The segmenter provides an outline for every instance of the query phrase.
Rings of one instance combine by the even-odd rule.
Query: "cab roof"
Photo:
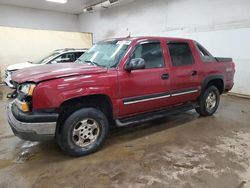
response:
[[[193,41],[192,39],[180,38],[170,37],[166,37],[150,36],[139,36],[137,37],[127,37],[113,38],[101,41],[102,42],[112,41],[117,40],[124,40],[131,41],[146,40],[165,40],[163,39],[168,40],[175,40],[179,41],[177,40],[189,41]]]

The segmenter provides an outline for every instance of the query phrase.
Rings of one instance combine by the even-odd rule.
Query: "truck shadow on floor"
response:
[[[182,126],[187,123],[193,121],[193,120],[198,118],[199,116],[196,112],[192,110],[193,111],[184,112],[184,113],[167,116],[167,117],[149,121],[149,122],[145,123],[135,124],[130,126],[124,127],[117,127],[110,131],[110,133],[106,143],[104,147],[107,147],[112,146],[112,143],[120,143],[125,142],[144,137],[152,135],[155,133],[170,129],[178,126]]]
[[[125,127],[118,127],[111,129],[107,138],[106,142],[103,147],[99,151],[96,155],[102,155],[102,150],[112,148],[113,145],[122,145],[134,140],[141,138],[147,137],[154,134],[173,128],[180,126],[184,126],[185,124],[194,120],[200,116],[193,111],[189,111],[184,113],[180,114],[173,115],[163,118],[151,121],[145,123],[137,124]],[[14,160],[15,163],[24,163],[31,160],[35,160],[40,158],[54,161],[55,160],[67,160],[72,158],[61,151],[59,147],[54,140],[52,141],[40,142],[35,142],[21,141],[16,148],[17,148],[17,152],[16,157]],[[126,147],[134,147],[129,145]],[[150,145],[150,140],[148,140],[148,141]]]

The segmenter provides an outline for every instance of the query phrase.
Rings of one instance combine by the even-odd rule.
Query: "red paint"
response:
[[[117,68],[108,69],[79,64],[56,64],[43,66],[42,68],[38,67],[30,68],[21,70],[13,75],[13,80],[19,83],[30,82],[39,83],[35,89],[32,100],[33,108],[37,110],[42,109],[55,108],[59,108],[62,103],[70,99],[83,96],[98,94],[102,94],[108,96],[112,103],[114,111],[114,118],[127,116],[138,113],[145,112],[188,101],[196,100],[200,92],[149,101],[127,105],[122,104],[124,99],[152,94],[168,92],[189,88],[196,88],[201,89],[204,79],[210,75],[220,75],[224,76],[225,86],[225,90],[230,90],[233,86],[233,79],[235,70],[233,62],[220,63],[216,62],[204,63],[201,59],[199,54],[194,45],[193,40],[159,37],[141,37],[137,38],[122,38],[122,40],[132,40],[127,52],[117,67]],[[163,51],[165,60],[165,68],[145,69],[129,72],[125,71],[124,67],[130,55],[137,44],[143,40],[160,40]],[[187,42],[191,48],[195,60],[195,64],[186,66],[172,67],[171,60],[167,46],[167,41],[176,41]],[[167,73],[171,76],[166,80],[162,80],[160,75]],[[190,76],[193,70],[197,71],[197,76]],[[231,69],[231,71],[226,71],[226,69]]]

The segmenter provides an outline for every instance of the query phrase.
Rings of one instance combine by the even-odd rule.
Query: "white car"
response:
[[[11,76],[11,74],[15,71],[25,68],[36,66],[39,66],[47,64],[58,63],[68,63],[75,62],[81,55],[87,51],[87,49],[59,49],[61,50],[56,50],[48,56],[47,56],[39,61],[35,62],[29,62],[16,64],[8,66],[6,70],[5,71],[5,84],[11,88],[16,88],[12,81]]]

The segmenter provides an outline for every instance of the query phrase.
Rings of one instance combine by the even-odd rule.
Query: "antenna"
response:
[[[128,36],[125,38],[131,38],[131,32],[129,32]],[[128,32],[129,31],[127,27],[126,31]]]

